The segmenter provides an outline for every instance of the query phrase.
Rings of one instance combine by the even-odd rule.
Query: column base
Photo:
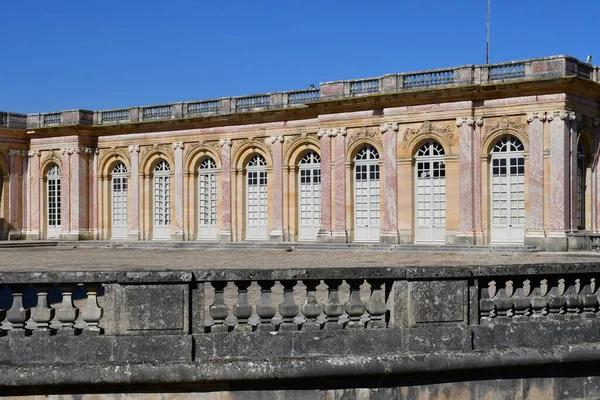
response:
[[[569,247],[568,239],[565,231],[547,231],[547,237],[541,239],[542,249],[546,251],[555,251],[559,252],[568,251]]]
[[[130,241],[139,241],[140,239],[140,231],[138,230],[131,230],[133,231],[129,231],[127,235],[127,240]]]
[[[182,230],[180,231],[171,232],[171,240],[174,241],[183,241],[184,239],[184,233]]]
[[[269,234],[269,241],[276,242],[282,242],[283,240],[284,235],[283,230],[279,230],[272,230]]]
[[[40,240],[41,238],[41,236],[39,230],[29,230],[31,231],[26,231],[24,234],[24,239],[27,240]]]
[[[524,245],[529,246],[534,246],[540,248],[544,247],[543,246],[543,240],[546,236],[546,232],[543,230],[528,230],[525,232]]]
[[[347,243],[347,231],[320,231],[317,235],[317,243]]]
[[[232,232],[230,231],[220,231],[218,234],[218,241],[221,242],[231,242],[232,240]]]
[[[8,240],[23,240],[24,238],[24,234],[19,230],[10,230],[8,234]]]
[[[388,232],[381,232],[380,235],[380,243],[389,244],[398,244],[399,242],[399,236],[398,231],[390,231]]]
[[[398,231],[398,240],[400,244],[411,244],[414,242],[413,237],[413,233],[411,229],[401,229],[399,230]]]
[[[458,231],[456,235],[455,242],[456,244],[461,245],[475,245],[475,235],[473,231]]]

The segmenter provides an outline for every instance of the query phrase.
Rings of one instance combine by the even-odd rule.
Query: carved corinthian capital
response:
[[[573,121],[577,119],[577,115],[576,113],[572,111],[562,110],[557,110],[550,113],[548,113],[547,116],[548,121],[551,121],[555,119],[565,120],[569,121]]]
[[[284,141],[284,137],[280,135],[273,135],[275,136],[271,136],[270,139],[271,143],[277,143],[275,142],[283,143]]]
[[[320,138],[326,135],[326,136],[331,137],[336,137],[338,134],[342,136],[346,136],[347,134],[347,128],[343,127],[339,128],[320,128],[318,133],[318,137]]]
[[[384,123],[380,125],[380,131],[383,135],[384,134],[390,130],[395,131],[393,132],[398,132],[399,128],[399,127],[398,123]]]
[[[139,153],[140,149],[139,145],[130,145],[128,148],[130,153],[137,152],[135,153]]]
[[[230,139],[220,139],[219,143],[221,147],[226,147],[224,146],[231,147],[232,143],[232,140]]]
[[[535,119],[537,119],[542,122],[546,120],[546,113],[544,112],[532,112],[526,114],[526,119],[528,123],[530,123]]]
[[[456,125],[459,127],[466,123],[468,126],[472,126],[474,123],[474,119],[471,117],[460,117],[456,118]]]
[[[173,150],[183,150],[184,148],[184,143],[182,142],[175,142],[172,144]]]
[[[475,118],[474,119],[474,123],[477,124],[475,125],[480,127],[483,126],[484,121],[482,117],[477,117]]]
[[[38,150],[30,150],[28,151],[28,155],[29,157],[33,157],[38,156],[38,158],[41,154],[42,153]]]

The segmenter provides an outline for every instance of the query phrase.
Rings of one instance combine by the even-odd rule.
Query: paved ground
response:
[[[446,252],[434,253],[387,251],[325,251],[295,250],[290,252],[282,250],[255,250],[151,249],[79,248],[61,246],[52,247],[0,249],[0,270],[5,271],[91,270],[186,269],[213,268],[294,268],[344,266],[371,267],[394,266],[418,266],[491,265],[498,264],[600,261],[600,253],[506,253],[487,253],[473,252],[451,253]]]

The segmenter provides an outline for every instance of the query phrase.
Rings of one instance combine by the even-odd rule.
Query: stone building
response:
[[[565,55],[524,61],[392,74],[374,78],[320,83],[320,88],[100,111],[74,110],[37,114],[0,113],[1,234],[4,239],[45,239],[208,240],[231,241],[258,240],[288,241],[481,244],[528,244],[550,249],[589,247],[600,229],[598,156],[600,133],[600,89],[598,68]]]

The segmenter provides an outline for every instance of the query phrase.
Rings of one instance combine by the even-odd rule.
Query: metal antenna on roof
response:
[[[486,36],[486,64],[490,63],[489,62],[489,50],[490,30],[490,1],[492,0],[488,0],[487,3],[487,15]]]

